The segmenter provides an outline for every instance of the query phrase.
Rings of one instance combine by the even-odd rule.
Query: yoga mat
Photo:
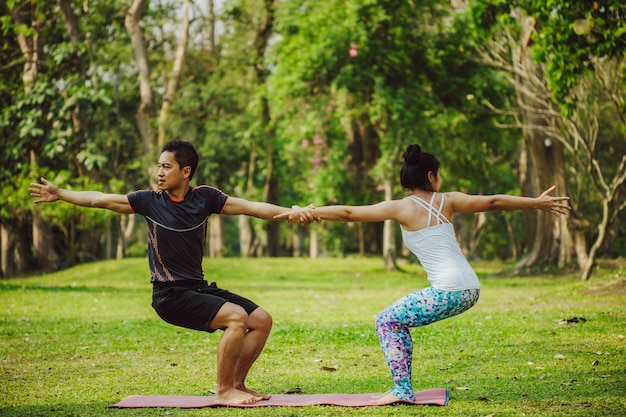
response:
[[[251,404],[236,404],[232,405],[216,404],[213,396],[189,396],[167,395],[161,396],[137,395],[129,396],[109,408],[188,408],[221,407],[225,406],[238,408],[272,406],[295,407],[315,405],[325,405],[351,407],[357,407],[387,405],[397,403],[413,405],[433,405],[444,406],[448,403],[449,397],[448,390],[441,388],[434,388],[416,392],[416,401],[398,401],[385,404],[376,404],[371,402],[371,397],[376,394],[275,394],[268,400],[264,400]]]

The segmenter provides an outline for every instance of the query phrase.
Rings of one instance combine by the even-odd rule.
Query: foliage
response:
[[[520,6],[539,21],[542,35],[537,40],[537,56],[540,61],[548,62],[547,70],[556,103],[564,101],[571,106],[575,105],[575,97],[571,97],[569,93],[581,75],[594,69],[601,59],[617,57],[622,63],[622,82],[626,88],[626,73],[623,67],[626,57],[626,6],[622,0],[606,0],[583,2],[572,2],[559,0],[547,1],[526,0],[520,2]],[[621,111],[626,112],[623,102]]]
[[[486,29],[510,20],[513,12],[521,9],[538,20],[537,57],[548,62],[551,88],[566,114],[578,98],[570,89],[581,74],[586,74],[598,64],[614,59],[623,77],[624,6],[617,0],[579,2],[519,0],[475,0],[471,10],[454,7],[460,2],[364,0],[289,0],[274,3],[274,25],[266,56],[256,56],[255,41],[264,18],[264,2],[241,0],[217,4],[213,22],[202,4],[193,8],[187,58],[181,83],[165,127],[168,139],[187,139],[196,145],[203,157],[194,182],[214,185],[229,193],[252,199],[263,199],[269,174],[280,188],[278,204],[368,204],[384,199],[384,185],[393,184],[393,198],[404,195],[397,180],[403,149],[410,143],[418,143],[441,159],[445,190],[459,190],[473,194],[518,193],[519,130],[502,131],[494,126],[503,119],[486,109],[485,101],[506,109],[517,107],[511,87],[498,73],[477,63],[475,49],[483,44]],[[72,0],[71,5],[78,22],[80,42],[71,41],[60,14],[60,2],[37,0],[27,2],[10,1],[0,4],[1,35],[0,133],[4,139],[0,160],[1,217],[4,222],[22,219],[26,235],[33,207],[23,187],[43,173],[61,181],[58,185],[125,193],[150,184],[135,116],[141,101],[133,49],[124,25],[128,2]],[[151,1],[142,13],[142,26],[147,45],[155,109],[160,106],[177,41],[176,28],[181,17],[176,2]],[[519,247],[524,243],[522,218],[518,213],[490,214],[479,238],[477,257],[509,259],[509,238]],[[55,240],[65,241],[63,227],[80,231],[75,246],[96,240],[103,232],[110,214],[57,206],[39,208],[54,225]],[[365,230],[372,253],[380,239],[381,225],[347,225],[324,223],[317,228],[330,253],[339,254],[359,251],[357,236]],[[601,164],[614,167],[615,155],[624,154],[623,126],[610,121],[624,119],[624,103],[603,110]],[[17,38],[42,41],[37,78],[28,82],[23,78],[26,61]],[[593,223],[601,200],[590,191],[588,182],[582,181],[574,189],[579,211]],[[584,167],[571,165],[572,178],[587,178]],[[615,248],[623,248],[623,230],[618,227]],[[228,236],[237,235],[237,223],[226,224]],[[230,255],[239,252],[230,237],[226,243]],[[458,217],[471,230],[473,217]],[[269,121],[261,116],[267,100]],[[216,28],[214,39],[207,28]]]
[[[541,134],[559,141],[565,147],[568,158],[568,169],[574,174],[567,178],[571,190],[574,209],[573,229],[582,230],[590,248],[584,260],[580,258],[583,279],[588,279],[597,253],[601,246],[614,246],[607,242],[607,228],[619,229],[624,217],[624,199],[626,175],[624,149],[626,126],[626,73],[625,69],[626,25],[625,21],[626,7],[621,1],[589,1],[585,2],[520,0],[511,2],[480,0],[473,3],[472,13],[478,31],[488,37],[495,37],[504,28],[520,31],[522,21],[529,22],[531,30],[523,36],[522,47],[531,50],[546,76],[535,81],[535,85],[553,98],[544,108],[550,109],[541,116],[550,119],[551,128],[542,128]]]
[[[623,393],[626,361],[623,326],[625,287],[623,261],[602,265],[592,286],[571,275],[540,275],[530,280],[507,276],[508,263],[477,263],[475,267],[483,283],[479,304],[462,315],[412,331],[414,342],[414,384],[417,389],[443,387],[450,390],[450,404],[445,407],[388,406],[359,408],[305,407],[296,410],[270,407],[246,409],[243,414],[257,416],[284,416],[286,412],[301,416],[340,415],[359,416],[487,416],[621,416],[626,405]],[[0,414],[7,417],[57,414],[82,417],[120,415],[120,410],[106,408],[129,395],[210,395],[215,386],[215,359],[219,335],[179,329],[160,320],[150,307],[150,289],[145,258],[84,264],[58,273],[0,281],[0,348],[5,354],[0,367],[5,382],[0,386]],[[376,314],[397,298],[427,284],[423,271],[417,265],[404,265],[407,273],[381,271],[379,259],[355,258],[309,260],[260,258],[256,259],[212,259],[205,264],[206,274],[221,286],[251,297],[271,313],[275,323],[266,347],[249,375],[249,387],[274,394],[298,387],[306,394],[383,392],[392,383],[372,326]],[[129,416],[182,416],[241,416],[242,409],[229,408],[192,410],[128,409],[122,413]],[[322,370],[324,366],[338,369],[334,372]]]
[[[476,193],[508,192],[515,188],[515,167],[510,168],[518,145],[514,132],[503,132],[494,128],[493,114],[476,102],[481,97],[505,97],[511,90],[497,75],[478,65],[472,57],[474,43],[479,41],[461,14],[451,17],[452,10],[437,3],[342,2],[341,6],[330,1],[323,8],[306,1],[285,2],[278,11],[279,41],[276,45],[276,70],[272,80],[279,125],[290,144],[285,148],[292,185],[302,196],[298,201],[320,204],[368,204],[383,199],[382,184],[386,178],[394,184],[394,196],[402,196],[402,190],[397,180],[402,152],[409,143],[416,143],[438,156],[442,163],[446,188]],[[375,163],[360,162],[362,151],[351,143],[346,133],[348,126],[361,117],[365,119],[364,126],[373,126],[376,136]],[[361,163],[365,170],[356,176],[350,174],[350,163]],[[497,222],[491,234],[502,232]],[[353,239],[343,239],[348,250]],[[331,225],[332,235],[339,232]]]
[[[509,1],[493,0],[476,0],[474,4],[473,14],[482,28],[490,28],[499,21],[506,20],[519,9],[535,19],[539,36],[533,38],[537,59],[547,63],[547,73],[555,101],[569,108],[575,105],[576,97],[572,97],[570,93],[577,84],[579,77],[590,72],[605,59],[616,59],[621,63],[622,83],[626,82],[624,67],[626,44],[626,6],[623,1],[617,0],[579,1],[553,0],[549,1],[523,0]],[[623,104],[619,111],[624,113],[626,109]]]

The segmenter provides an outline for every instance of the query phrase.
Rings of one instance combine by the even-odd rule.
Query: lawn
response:
[[[509,263],[474,263],[483,284],[480,302],[471,310],[459,316],[414,331],[414,388],[448,388],[451,400],[446,407],[398,405],[355,409],[325,406],[296,408],[268,407],[247,409],[211,408],[190,410],[168,409],[111,409],[107,407],[129,395],[210,395],[215,388],[215,357],[219,335],[185,330],[163,323],[150,308],[150,286],[145,258],[84,264],[58,273],[0,281],[0,416],[290,416],[599,416],[625,416],[626,408],[626,260],[602,264],[589,282],[581,282],[576,274],[515,277],[508,274]],[[230,258],[205,261],[206,276],[221,286],[254,299],[274,316],[274,326],[264,352],[251,371],[247,385],[262,392],[283,393],[289,390],[305,393],[373,393],[388,390],[391,381],[372,326],[377,313],[396,299],[428,284],[422,271],[417,264],[402,264],[404,272],[383,272],[380,259],[356,258],[332,259],[246,259]]]

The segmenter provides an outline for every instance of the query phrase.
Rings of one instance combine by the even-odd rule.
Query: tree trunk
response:
[[[394,236],[393,229],[396,225],[396,222],[391,220],[385,220],[383,228],[383,265],[385,270],[397,270],[396,257],[396,253],[393,236]],[[390,179],[386,178],[384,181],[384,187],[385,201],[390,201],[393,197],[392,192],[393,186]]]
[[[134,0],[126,15],[125,21],[125,25],[131,41],[139,74],[140,100],[140,104],[135,116],[139,133],[142,141],[143,147],[144,163],[146,167],[149,167],[149,176],[152,188],[156,188],[155,177],[155,164],[151,162],[154,160],[155,137],[151,122],[152,114],[153,116],[154,100],[150,80],[150,66],[144,37],[141,28],[141,14],[146,3],[146,0]]]
[[[239,233],[240,247],[240,255],[245,258],[255,255],[253,249],[255,238],[255,234],[252,226],[251,221],[247,216],[238,216]]]
[[[510,220],[506,216],[502,216],[505,223],[507,232],[509,237],[508,241],[509,243],[509,259],[518,259],[519,250],[517,237]]]
[[[550,126],[555,122],[548,117],[549,109],[542,106],[543,101],[535,98],[544,96],[547,90],[536,84],[536,80],[544,80],[542,68],[535,62],[528,44],[534,29],[535,20],[530,17],[522,20],[526,27],[519,51],[519,55],[513,58],[514,64],[524,69],[522,77],[519,73],[515,85],[518,95],[523,123],[523,161],[527,165],[520,168],[523,195],[537,196],[552,185],[558,185],[558,194],[567,195],[567,187],[565,179],[564,147],[556,140],[547,136]],[[559,265],[569,261],[574,246],[568,229],[547,212],[533,210],[524,212],[528,252],[516,267],[523,268],[556,261]]]
[[[292,248],[293,246],[292,256],[298,258],[303,256],[304,241],[305,235],[305,231],[303,227],[298,227],[293,235],[293,239]]]
[[[77,175],[82,176],[87,174],[87,170],[83,163],[76,157],[81,151],[86,141],[86,136],[88,121],[86,114],[78,105],[72,111],[73,132],[72,149],[72,157],[77,170]],[[77,18],[72,7],[71,0],[57,0],[61,14],[62,19],[69,39],[72,43],[79,45],[84,43],[80,31]],[[73,60],[76,68],[76,72],[80,75],[81,80],[85,81],[87,77],[86,74],[86,69],[88,65],[80,55],[76,55]],[[92,178],[96,179],[97,171],[91,171]]]
[[[309,248],[309,254],[310,258],[315,259],[319,257],[319,245],[317,232],[314,228],[310,228],[312,229],[309,229],[310,243]]]
[[[36,252],[39,267],[46,271],[57,269],[58,256],[54,250],[54,246],[51,238],[53,234],[51,227],[40,218],[42,217],[37,215],[33,217],[32,228],[32,232],[33,246],[40,249]]]
[[[280,230],[281,222],[275,221],[269,221],[266,228],[267,244],[267,256],[274,257],[280,256]],[[266,200],[271,203],[277,203],[279,198],[278,193],[279,189],[277,183],[278,183],[278,179],[276,175],[272,173],[269,177],[269,185],[268,194]]]
[[[353,116],[353,120],[345,126],[347,148],[350,155],[346,165],[346,173],[354,192],[358,193],[360,201],[352,202],[356,204],[369,203],[375,199],[374,191],[376,186],[371,178],[370,173],[380,155],[378,151],[378,135],[375,129],[370,123],[368,114],[360,114]],[[356,223],[355,228],[359,254],[368,253],[382,253],[382,231],[379,223]],[[346,102],[345,106],[351,105]]]
[[[604,198],[602,206],[603,212],[602,221],[600,225],[598,225],[598,235],[595,241],[589,251],[588,258],[584,264],[582,273],[581,278],[583,280],[587,280],[590,278],[595,262],[596,255],[598,251],[601,247],[605,237],[608,224],[609,216],[609,201]]]
[[[254,256],[254,249],[253,249],[256,236],[252,226],[251,219],[247,216],[238,216],[239,232],[240,253],[242,257],[246,258],[250,256]],[[249,200],[252,198],[252,193],[254,189],[254,184],[253,179],[255,170],[256,158],[256,149],[253,143],[249,154],[245,190],[245,198]]]
[[[180,37],[180,41],[178,45],[172,70],[165,91],[159,117],[157,146],[160,148],[166,143],[166,132],[165,128],[168,120],[169,110],[173,102],[179,87],[187,51],[188,37],[190,22],[188,15],[189,11],[189,0],[184,0],[182,15],[182,27]]]
[[[218,56],[216,52],[216,38],[215,34],[216,24],[217,19],[215,13],[215,5],[214,0],[208,0],[207,5],[208,12],[207,25],[207,30],[209,38],[209,46],[208,55],[214,58],[214,63],[217,67],[217,62]]]
[[[548,213],[541,211],[533,210],[524,213],[528,251],[523,259],[518,263],[517,267],[522,268],[532,266],[550,261],[558,247],[559,240],[555,218]],[[555,175],[554,171],[560,169],[564,171],[564,167],[556,167],[552,156],[553,150],[545,146],[544,138],[540,131],[536,130],[524,129],[524,143],[529,152],[529,165],[526,170],[529,174],[525,180],[523,188],[525,195],[537,196],[554,183]],[[543,121],[537,119],[537,115],[524,113],[525,121],[534,125],[540,125]],[[558,149],[562,152],[562,148]]]
[[[123,259],[126,255],[127,244],[131,237],[136,223],[136,215],[119,215],[119,220],[118,241],[116,255],[116,259]]]
[[[469,239],[467,257],[470,259],[475,259],[477,250],[480,240],[481,232],[487,223],[487,218],[486,214],[481,212],[482,213],[476,213],[472,216],[473,222]]]
[[[22,20],[22,16],[19,10],[13,13],[12,17],[16,26],[23,25],[29,27],[32,31],[32,36],[28,36],[21,32],[17,34],[17,40],[22,54],[24,58],[24,67],[22,73],[22,79],[24,86],[24,91],[27,93],[32,90],[33,84],[39,74],[39,68],[42,62],[44,54],[43,51],[44,44],[43,39],[40,35],[43,24],[38,19],[39,15],[37,5],[33,3],[33,9],[31,12],[31,22],[28,24]],[[14,242],[13,236],[5,235],[3,241],[3,257],[2,261],[8,269],[16,268],[14,272],[20,271],[20,264],[19,259],[23,259],[25,254],[20,254],[21,246],[12,247]],[[32,246],[32,250],[36,259],[41,259],[40,253],[51,255],[54,253],[54,249],[47,249],[45,239],[37,239]],[[31,228],[33,231],[43,225],[39,215],[36,212],[33,217]],[[36,162],[36,152],[31,148],[30,155],[30,160],[31,166],[35,166]],[[41,237],[47,232],[43,230],[35,232]],[[5,233],[11,229],[4,226],[2,231]],[[4,245],[9,245],[5,252]],[[44,263],[49,264],[48,260],[44,260]]]
[[[279,197],[278,178],[274,171],[274,163],[278,156],[274,145],[275,135],[275,130],[271,125],[271,117],[268,97],[264,94],[261,98],[260,120],[264,136],[262,140],[265,144],[267,164],[263,199],[271,203],[278,203]],[[264,65],[266,52],[270,37],[273,31],[275,4],[275,0],[264,0],[264,9],[254,42],[255,50],[255,58],[254,67],[259,91],[267,91],[266,87],[268,72]],[[266,235],[262,240],[264,244],[265,254],[274,257],[279,255],[280,222],[269,221],[265,229]]]
[[[223,221],[221,216],[210,216],[209,221],[209,257],[214,258],[223,258],[224,236],[223,225]]]
[[[14,235],[10,226],[0,223],[0,275],[6,277],[13,275],[17,270],[15,261],[15,257],[13,253],[15,245],[14,242]]]

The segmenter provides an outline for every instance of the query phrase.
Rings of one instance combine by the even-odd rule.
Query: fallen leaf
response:
[[[289,388],[282,393],[284,394],[292,394],[301,393],[304,391],[302,387],[292,387],[294,388]]]
[[[567,319],[563,319],[559,321],[559,324],[576,323],[583,323],[587,321],[584,317],[574,317]]]
[[[478,398],[477,396],[477,400],[486,402],[490,402],[493,401],[489,398],[483,396],[479,396]]]
[[[595,366],[599,365],[599,361],[597,360],[596,360],[590,365]]]
[[[332,372],[337,371],[338,368],[333,366],[334,367],[323,366],[320,368],[324,371],[328,371]]]
[[[457,387],[454,389],[459,390],[468,390],[471,388],[467,387]]]
[[[561,360],[566,360],[566,357],[565,356],[560,354],[556,354],[554,357],[554,359]]]

